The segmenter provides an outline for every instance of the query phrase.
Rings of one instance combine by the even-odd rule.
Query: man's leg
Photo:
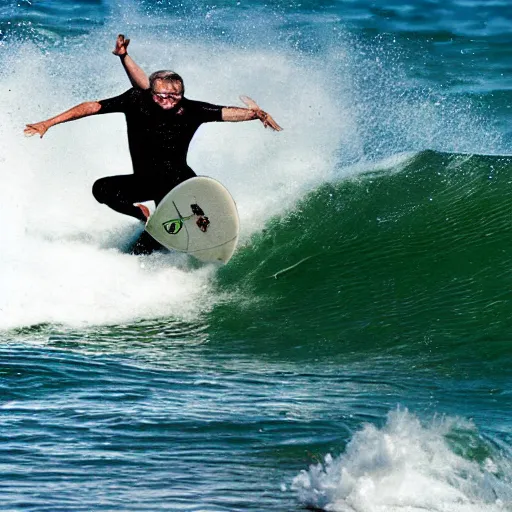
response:
[[[117,212],[131,216],[145,222],[146,218],[139,207],[134,206],[134,202],[140,202],[152,200],[153,196],[151,189],[145,181],[134,175],[121,175],[102,178],[97,180],[93,185],[92,192],[97,201],[108,206]]]
[[[147,180],[140,179],[137,175],[122,175],[102,178],[96,181],[93,186],[92,192],[97,201],[108,206],[117,212],[131,216],[140,220],[146,223],[146,217],[140,208],[133,203],[154,200],[155,193],[159,197],[153,189],[156,187],[150,185]],[[145,231],[143,231],[130,252],[137,255],[150,254],[156,250],[164,248]]]
[[[130,253],[134,255],[147,255],[151,254],[155,251],[166,251],[165,247],[155,240],[147,231],[143,231],[131,249]]]

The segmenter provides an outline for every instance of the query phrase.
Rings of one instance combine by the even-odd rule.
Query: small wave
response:
[[[326,456],[323,463],[311,466],[294,478],[292,486],[302,503],[308,507],[331,512],[424,512],[428,511],[445,512],[489,512],[509,510],[512,505],[512,462],[505,460],[481,439],[473,425],[458,418],[435,418],[429,425],[422,425],[418,418],[406,410],[397,410],[388,414],[387,422],[381,429],[369,424],[355,434],[340,457]],[[469,439],[474,445],[479,445],[484,456],[479,458],[469,458],[458,441]]]

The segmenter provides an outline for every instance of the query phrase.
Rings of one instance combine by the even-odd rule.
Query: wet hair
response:
[[[167,81],[173,83],[177,82],[181,84],[183,94],[185,93],[185,89],[183,80],[181,76],[173,71],[167,70],[161,70],[153,73],[149,76],[149,82],[151,90],[153,90],[153,87],[156,80],[160,80]]]

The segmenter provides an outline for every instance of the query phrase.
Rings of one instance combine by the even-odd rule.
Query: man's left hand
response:
[[[275,121],[270,114],[269,114],[262,110],[261,109],[257,110],[252,109],[257,117],[257,118],[261,120],[265,128],[269,127],[276,131],[282,131],[282,129]]]
[[[265,128],[269,127],[276,131],[282,131],[282,129],[276,122],[271,115],[262,110],[252,99],[247,96],[240,96],[240,99],[244,102],[247,107],[253,111],[257,118],[261,120]]]

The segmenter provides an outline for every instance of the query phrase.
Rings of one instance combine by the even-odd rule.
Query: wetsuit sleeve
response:
[[[97,114],[104,114],[113,113],[117,112],[126,113],[132,104],[134,94],[134,90],[133,88],[118,96],[106,99],[100,100],[101,109],[99,110]]]
[[[195,102],[196,114],[198,118],[201,123],[212,122],[218,122],[222,121],[222,110],[225,106],[216,105],[204,102]]]

